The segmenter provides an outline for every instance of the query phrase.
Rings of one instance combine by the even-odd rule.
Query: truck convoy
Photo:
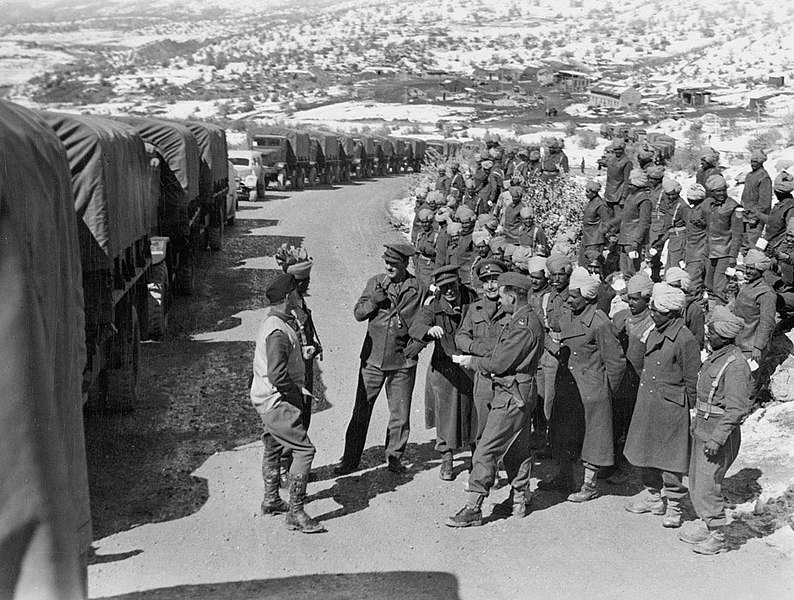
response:
[[[264,127],[259,129],[250,137],[251,150],[258,152],[261,156],[266,182],[274,182],[279,190],[284,190],[288,187],[293,190],[299,190],[305,188],[305,182],[313,166],[316,170],[316,164],[312,165],[311,156],[311,142],[309,134],[297,130],[280,127]]]

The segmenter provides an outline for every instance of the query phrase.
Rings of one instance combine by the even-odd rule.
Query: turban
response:
[[[432,210],[425,208],[418,211],[418,217],[419,221],[432,221],[434,215]]]
[[[483,244],[489,244],[491,240],[491,236],[489,232],[481,230],[472,232],[472,243],[476,246]]]
[[[663,191],[669,194],[679,194],[682,189],[681,185],[674,179],[665,176],[662,183]]]
[[[720,305],[716,305],[708,321],[710,328],[719,336],[726,339],[733,339],[743,332],[746,325],[744,320],[731,312],[727,307]]]
[[[313,266],[313,261],[309,260],[308,261],[304,261],[293,264],[287,267],[287,273],[293,274],[296,280],[305,280],[309,279],[312,266]]]
[[[534,161],[536,161],[540,160],[540,152],[537,150],[531,150],[529,154],[529,160]]]
[[[528,158],[529,154],[528,150],[524,148],[520,149],[519,149],[517,153],[518,156]]]
[[[487,151],[489,150],[483,150],[480,155],[479,157],[481,161],[489,160],[490,158],[490,153]]]
[[[717,165],[719,161],[719,152],[712,148],[706,148],[701,155],[701,159],[705,160],[709,164],[713,166]]]
[[[569,290],[579,290],[583,297],[591,300],[597,297],[600,285],[600,281],[589,273],[584,267],[576,267],[572,272],[569,285]]]
[[[656,179],[660,180],[664,177],[665,171],[665,167],[658,165],[654,165],[647,168],[646,171],[647,176],[652,179]]]
[[[624,149],[626,145],[624,140],[622,139],[617,139],[613,140],[610,146],[611,149]]]
[[[527,269],[529,274],[542,271],[546,271],[546,258],[539,256],[532,256],[527,262]]]
[[[637,155],[638,159],[643,159],[649,161],[653,159],[654,153],[653,151],[647,148],[643,148],[639,150]]]
[[[706,192],[705,188],[701,184],[693,183],[689,188],[687,192],[687,200],[704,200]]]
[[[529,260],[533,253],[532,248],[527,246],[518,246],[513,254],[512,259],[515,264],[520,264],[521,266],[526,267]]]
[[[509,258],[513,256],[517,248],[517,246],[511,243],[507,243],[505,246],[504,251],[504,257]]]
[[[549,272],[558,272],[564,270],[570,272],[570,268],[572,267],[572,263],[567,255],[560,253],[552,253],[546,260],[546,267]]]
[[[447,199],[458,199],[461,193],[459,189],[457,188],[451,188],[448,195],[447,194]]]
[[[750,161],[757,161],[763,163],[767,158],[767,154],[761,149],[756,149],[751,152],[750,157]]]
[[[285,299],[295,286],[296,280],[294,275],[290,273],[281,273],[265,288],[265,294],[271,304],[279,303]]]
[[[653,304],[658,311],[662,313],[667,313],[673,311],[679,311],[683,309],[686,302],[686,298],[683,290],[673,287],[666,283],[657,283],[653,286],[652,297]]]
[[[445,202],[445,198],[442,192],[438,191],[431,191],[427,196],[427,202],[432,205],[443,205]]]
[[[460,206],[455,213],[458,220],[462,223],[469,223],[474,222],[476,218],[476,214],[473,210],[466,206]]]
[[[489,160],[484,160],[482,163],[483,170],[484,169],[490,169],[492,168],[494,164],[493,161]]]
[[[654,283],[648,275],[642,272],[638,272],[630,278],[627,284],[627,294],[634,294],[639,293],[646,297],[651,295],[654,287]]]
[[[439,223],[445,223],[450,219],[451,215],[451,210],[447,207],[441,207],[436,213],[434,219]]]
[[[598,192],[601,190],[601,186],[600,182],[589,179],[584,186],[586,191]]]
[[[640,188],[647,187],[649,183],[647,174],[643,170],[634,168],[630,173],[629,180],[630,184]]]
[[[455,222],[450,222],[447,227],[447,233],[451,236],[456,235],[460,235],[462,232],[462,224]]]
[[[502,153],[500,149],[496,148],[492,148],[491,150],[490,148],[490,156],[495,159],[497,159],[501,158]]]
[[[786,171],[781,171],[777,176],[774,181],[773,189],[777,192],[790,192],[794,191],[794,177]]]
[[[716,174],[708,177],[706,181],[705,188],[707,191],[711,191],[727,189],[727,183],[722,175]]]
[[[496,236],[491,238],[491,240],[489,243],[492,253],[496,254],[501,253],[505,250],[506,244],[506,239],[502,236]]]
[[[521,218],[525,218],[534,217],[534,213],[533,209],[529,206],[524,206],[520,209],[519,214]]]
[[[665,282],[672,285],[676,283],[680,283],[680,286],[674,286],[679,287],[685,291],[689,291],[691,286],[691,277],[688,272],[681,268],[676,266],[668,268],[665,272]]]
[[[478,217],[477,222],[483,228],[492,230],[496,230],[498,226],[498,219],[494,216],[490,214],[483,214]]]
[[[460,166],[458,162],[454,161],[453,161],[449,163],[449,168],[453,170],[455,170],[459,169]]]
[[[428,196],[428,192],[427,188],[423,186],[420,186],[416,188],[414,193],[417,198],[425,198]]]
[[[786,233],[789,235],[794,235],[794,217],[790,217],[788,221],[786,227]]]
[[[744,265],[763,271],[770,269],[772,265],[771,259],[761,251],[755,248],[751,248],[747,253],[744,259]]]
[[[520,198],[523,194],[523,189],[520,187],[516,186],[512,186],[509,188],[509,192],[512,198]]]
[[[622,275],[618,272],[617,276],[615,278],[612,282],[611,287],[615,291],[619,294],[623,294],[626,290],[626,283]]]

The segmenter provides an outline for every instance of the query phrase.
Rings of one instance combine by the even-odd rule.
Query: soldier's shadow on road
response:
[[[337,477],[336,483],[329,488],[308,497],[307,502],[331,498],[341,507],[332,511],[315,517],[320,521],[326,521],[361,511],[369,507],[370,501],[380,494],[396,491],[398,487],[409,483],[419,473],[436,467],[439,456],[435,450],[433,441],[422,444],[409,444],[406,453],[406,460],[411,466],[402,474],[397,474],[388,470],[383,460],[383,448],[379,446],[370,448],[365,451],[360,464],[361,470],[349,475],[337,476],[332,472],[335,465],[329,465],[313,470],[319,482]],[[379,469],[367,470],[379,464]]]
[[[354,598],[377,598],[381,600],[460,600],[457,577],[450,573],[437,571],[391,571],[383,572],[313,574],[281,578],[188,585],[160,588],[107,597],[102,600],[177,600],[181,599],[206,600],[346,600]]]

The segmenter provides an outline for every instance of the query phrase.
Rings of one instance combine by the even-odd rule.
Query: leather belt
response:
[[[697,401],[696,406],[697,411],[705,415],[722,415],[726,412],[724,409],[718,406],[701,401]]]

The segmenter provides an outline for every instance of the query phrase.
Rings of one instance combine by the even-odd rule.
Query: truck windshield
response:
[[[280,138],[264,137],[255,137],[253,140],[253,146],[278,147],[282,144]]]
[[[229,157],[229,161],[234,165],[241,166],[248,166],[250,165],[250,161],[248,158],[242,157]]]

